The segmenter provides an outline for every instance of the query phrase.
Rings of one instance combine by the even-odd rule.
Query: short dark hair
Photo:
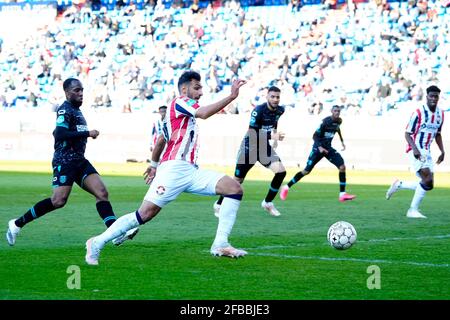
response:
[[[201,77],[199,73],[194,71],[185,71],[180,77],[178,81],[178,89],[180,92],[181,87],[183,84],[191,82],[193,80],[201,81]]]
[[[331,109],[338,108],[338,109],[342,109],[344,107],[340,105],[333,105]]]
[[[433,85],[431,86],[429,86],[426,90],[427,94],[430,94],[428,93],[433,92],[440,93],[441,91],[437,86]]]
[[[73,82],[81,82],[78,79],[74,78],[70,78],[66,79],[63,83],[63,90],[65,91],[72,86]]]
[[[274,86],[270,86],[272,87],[269,87],[268,92],[281,92],[281,91],[278,87]]]
[[[165,105],[163,105],[159,107],[158,110],[165,109],[167,109],[167,106]]]

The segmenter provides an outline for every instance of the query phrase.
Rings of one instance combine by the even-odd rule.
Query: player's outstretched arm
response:
[[[239,90],[247,81],[238,79],[233,81],[230,95],[215,103],[205,106],[199,108],[196,112],[195,117],[197,118],[206,119],[222,110],[224,108],[230,103],[237,98],[239,94]]]

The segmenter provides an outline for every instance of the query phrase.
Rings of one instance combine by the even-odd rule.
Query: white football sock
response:
[[[106,243],[122,235],[129,230],[140,225],[136,217],[136,212],[132,212],[123,216],[119,218],[105,231],[101,234],[95,237],[95,242],[97,246],[98,244],[99,249],[102,249]]]
[[[419,184],[419,182],[415,181],[400,181],[399,187],[398,188],[399,190],[402,189],[416,190],[416,189]]]
[[[411,203],[411,208],[418,210],[418,208],[424,197],[427,191],[428,190],[423,189],[423,187],[418,182],[417,187],[414,196]]]
[[[227,197],[225,197],[220,208],[219,215],[219,221],[215,239],[213,245],[213,246],[217,246],[222,247],[220,246],[228,245],[228,237],[232,229],[236,219],[238,209],[241,201]]]

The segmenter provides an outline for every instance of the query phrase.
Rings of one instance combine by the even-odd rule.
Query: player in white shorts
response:
[[[211,254],[218,256],[226,256],[235,258],[247,255],[246,251],[234,248],[229,242],[228,237],[233,227],[243,194],[243,191],[239,183],[230,177],[223,174],[201,169],[196,165],[198,152],[198,145],[197,141],[198,129],[195,118],[206,119],[220,111],[239,96],[239,88],[247,82],[243,80],[236,80],[232,83],[230,96],[210,105],[201,107],[198,102],[202,94],[201,76],[196,72],[188,71],[182,74],[178,82],[178,89],[181,96],[174,99],[167,110],[165,126],[163,130],[163,134],[159,136],[153,150],[151,164],[144,174],[145,180],[150,187],[140,207],[137,211],[122,216],[105,232],[86,241],[86,262],[91,265],[98,265],[100,252],[107,242],[131,229],[147,222],[156,216],[165,205],[177,198],[180,193],[185,192],[203,195],[224,195],[224,199],[219,215],[219,221],[215,239],[210,250]]]
[[[444,112],[437,106],[439,99],[440,89],[434,85],[427,88],[426,105],[419,107],[412,115],[406,129],[405,136],[408,146],[407,151],[411,164],[411,168],[421,180],[412,182],[410,181],[401,181],[396,179],[386,193],[386,199],[390,199],[395,192],[401,189],[409,189],[416,190],[407,214],[408,218],[427,218],[418,209],[427,191],[432,190],[434,185],[433,164],[430,147],[434,139],[441,152],[436,162],[439,165],[444,159],[445,153],[441,133],[442,127],[444,120]]]
[[[202,195],[216,195],[216,185],[225,174],[207,170],[200,169],[188,162],[181,160],[175,160],[171,161],[164,161],[158,168],[158,173],[153,180],[147,193],[143,200],[149,201],[160,207],[163,207],[167,204],[175,199],[180,193],[184,192]]]

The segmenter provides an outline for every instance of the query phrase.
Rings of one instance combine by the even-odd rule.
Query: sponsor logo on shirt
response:
[[[58,115],[57,121],[56,119],[57,124],[61,124],[64,123],[64,116],[60,115],[59,117]]]
[[[423,130],[435,130],[439,129],[440,125],[438,124],[427,124],[423,123],[422,125],[421,123],[420,129]]]
[[[80,132],[84,131],[88,131],[88,129],[87,125],[77,125],[77,131]]]

